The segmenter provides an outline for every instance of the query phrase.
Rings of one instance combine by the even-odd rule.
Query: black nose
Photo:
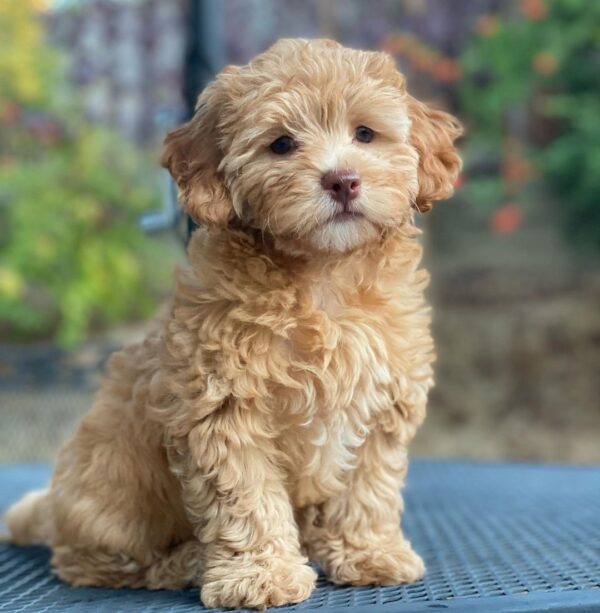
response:
[[[324,174],[321,180],[322,187],[330,194],[333,199],[342,203],[346,209],[349,202],[357,198],[360,192],[361,181],[357,172],[351,169],[343,170],[335,169],[329,171]]]

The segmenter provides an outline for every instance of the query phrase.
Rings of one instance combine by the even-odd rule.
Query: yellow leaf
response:
[[[16,272],[6,267],[0,267],[0,296],[11,299],[18,298],[23,293],[24,287],[24,283],[22,277]]]

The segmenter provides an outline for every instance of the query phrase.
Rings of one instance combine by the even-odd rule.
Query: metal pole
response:
[[[189,18],[188,41],[185,63],[184,78],[184,95],[186,102],[188,117],[193,116],[198,94],[222,67],[224,62],[224,38],[221,0],[189,0]],[[187,222],[188,241],[192,232],[198,227],[188,215]]]
[[[221,0],[187,0],[186,12],[187,26],[185,30],[186,42],[183,76],[183,93],[186,110],[184,119],[190,119],[193,115],[198,94],[222,67],[224,62],[224,48],[222,6]],[[168,173],[164,171],[162,177],[162,208],[158,211],[149,212],[143,215],[140,220],[141,228],[148,233],[171,228],[177,230],[183,223],[185,227],[184,231],[187,240],[197,225],[188,217],[184,221],[177,202],[177,190]]]
[[[224,62],[224,48],[222,10],[222,4],[220,0],[189,0],[189,14],[188,41],[185,62],[184,77],[184,94],[190,118],[193,114],[198,94],[222,67]]]

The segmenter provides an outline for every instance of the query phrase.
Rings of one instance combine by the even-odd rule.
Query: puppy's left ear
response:
[[[460,171],[462,163],[454,142],[463,132],[462,126],[455,117],[445,112],[433,109],[409,96],[408,101],[408,110],[411,121],[411,127],[409,141],[419,155],[418,179],[419,189],[414,205],[420,212],[426,212],[430,210],[434,201],[450,198],[454,191],[454,183]]]

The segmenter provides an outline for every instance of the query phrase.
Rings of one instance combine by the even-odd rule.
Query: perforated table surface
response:
[[[428,569],[425,579],[407,586],[353,588],[333,586],[322,578],[310,599],[295,606],[283,607],[277,610],[418,612],[444,610],[462,613],[536,611],[600,612],[600,468],[454,462],[416,460],[412,463],[405,492],[406,512],[403,522],[405,530],[416,549],[425,559]],[[0,611],[56,612],[60,611],[111,612],[182,612],[201,611],[197,589],[182,591],[157,591],[67,587],[51,575],[46,548],[0,545]],[[43,485],[51,472],[48,466],[0,465],[0,513],[25,491]]]

